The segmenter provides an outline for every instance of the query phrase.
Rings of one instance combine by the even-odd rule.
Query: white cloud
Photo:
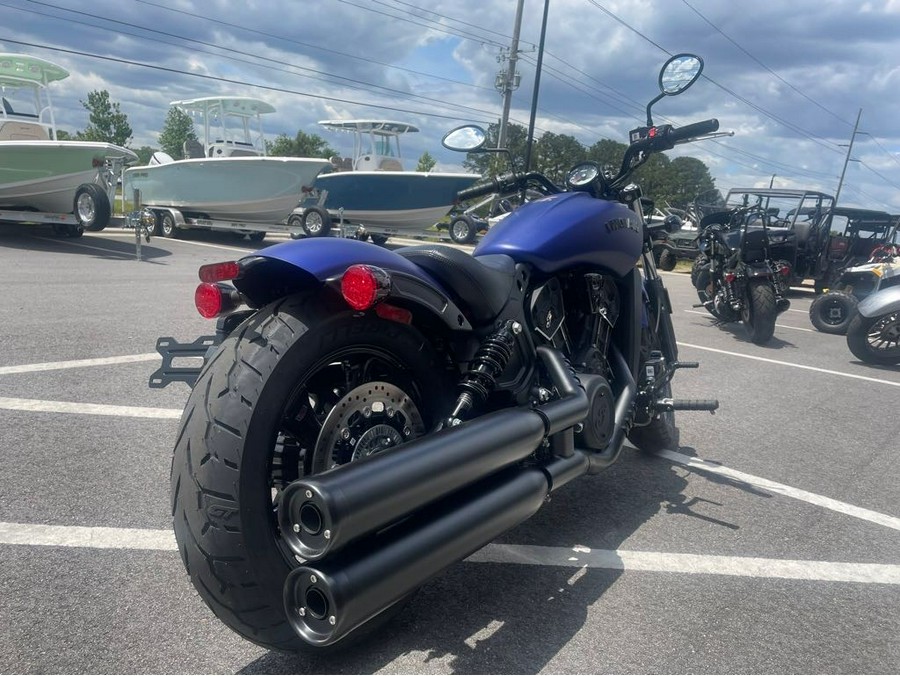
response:
[[[74,75],[54,88],[62,127],[72,130],[86,127],[87,115],[79,103],[91,89],[106,89],[129,116],[137,145],[154,144],[170,100],[225,91],[267,98],[279,109],[268,127],[273,133],[320,132],[316,120],[341,117],[381,117],[411,121],[423,130],[405,145],[410,161],[428,150],[444,167],[459,163],[438,145],[443,132],[457,122],[497,120],[501,101],[494,87],[499,45],[509,45],[516,3],[505,0],[465,0],[436,6],[419,0],[349,0],[229,2],[222,0],[97,0],[89,5],[73,0],[50,0],[49,5],[10,0],[0,10],[0,51],[33,53],[66,66]],[[900,147],[894,110],[900,109],[896,39],[900,31],[898,0],[871,0],[862,5],[852,0],[758,0],[751,11],[735,11],[733,4],[710,0],[555,0],[551,3],[537,129],[571,134],[587,145],[604,136],[625,142],[627,130],[642,121],[645,103],[656,94],[656,71],[670,52],[693,51],[704,57],[707,77],[681,96],[659,102],[654,110],[658,120],[682,124],[713,116],[736,136],[677,149],[706,160],[722,188],[770,181],[834,191],[857,111],[863,110],[857,146],[864,162],[847,180],[853,184],[841,198],[900,213],[900,166],[889,152]],[[519,69],[523,81],[513,100],[513,118],[528,123],[536,54],[530,48],[538,43],[543,0],[525,0]]]

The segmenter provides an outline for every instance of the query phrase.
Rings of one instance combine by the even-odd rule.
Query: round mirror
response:
[[[678,95],[692,85],[701,75],[703,68],[703,62],[700,57],[692,54],[677,54],[669,59],[662,67],[659,78],[659,85],[661,92],[665,95]]]
[[[442,145],[450,150],[466,152],[471,152],[479,149],[485,144],[487,137],[485,130],[478,126],[474,125],[464,125],[450,131],[442,138]]]

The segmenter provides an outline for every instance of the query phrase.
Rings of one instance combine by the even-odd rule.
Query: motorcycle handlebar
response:
[[[684,140],[705,135],[717,131],[719,127],[719,123],[717,119],[714,118],[694,123],[672,130],[668,138],[674,143]]]
[[[541,173],[532,171],[527,173],[521,174],[513,172],[501,175],[457,192],[457,200],[462,201],[467,201],[494,193],[503,194],[511,193],[526,187],[530,181],[534,181],[542,186],[543,190],[547,193],[559,192],[560,188],[556,186]]]

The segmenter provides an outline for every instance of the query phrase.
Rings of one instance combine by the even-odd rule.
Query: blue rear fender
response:
[[[234,281],[235,287],[258,307],[279,298],[298,293],[329,289],[338,294],[341,275],[352,265],[363,264],[375,266],[389,272],[392,281],[389,299],[404,305],[415,305],[437,316],[452,330],[471,330],[470,322],[437,281],[421,268],[395,252],[373,244],[346,238],[323,237],[286,242],[263,249],[241,259],[246,268],[240,279]]]

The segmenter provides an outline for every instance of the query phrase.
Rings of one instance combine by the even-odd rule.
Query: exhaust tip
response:
[[[283,491],[278,508],[278,522],[284,541],[295,554],[306,560],[317,560],[322,558],[333,548],[335,531],[326,505],[321,495],[314,487],[306,485],[300,481],[294,481]]]
[[[294,631],[307,643],[314,646],[329,646],[342,638],[345,632],[338,621],[337,605],[331,593],[331,580],[319,570],[304,566],[294,569],[286,578],[283,590],[284,607],[287,619]]]
[[[311,587],[306,590],[305,597],[305,606],[307,614],[313,618],[318,620],[327,619],[329,608],[328,600],[324,593],[315,587]]]
[[[323,530],[323,515],[317,506],[310,502],[304,502],[299,510],[298,517],[298,521],[302,531],[310,535],[318,535]]]

